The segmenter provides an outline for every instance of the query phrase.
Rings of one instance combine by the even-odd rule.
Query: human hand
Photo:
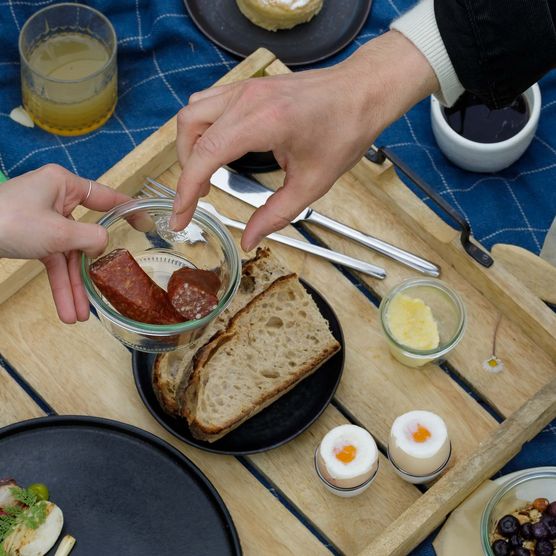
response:
[[[196,93],[190,99],[190,104],[178,113],[177,149],[182,171],[178,184],[171,226],[177,231],[189,223],[199,197],[208,194],[210,176],[221,166],[251,151],[272,151],[286,174],[283,186],[269,198],[266,204],[255,211],[248,223],[242,238],[242,246],[247,252],[255,247],[264,236],[285,226],[307,206],[326,193],[338,178],[356,164],[380,132],[417,102],[438,89],[438,81],[429,63],[416,47],[397,31],[390,31],[367,44],[345,61],[333,67],[273,77],[253,79]]]
[[[80,204],[93,210],[104,211],[130,199],[106,186],[93,182],[89,196],[89,180],[81,178],[57,165],[50,164],[10,180],[0,185],[0,257],[27,259],[40,259],[46,268],[59,318],[66,323],[88,320],[89,304],[81,279],[79,250],[90,256],[97,256],[105,249],[108,240],[106,230],[97,224],[81,223],[72,220],[71,211]]]

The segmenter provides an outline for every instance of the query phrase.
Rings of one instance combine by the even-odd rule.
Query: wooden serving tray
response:
[[[273,251],[328,299],[343,326],[346,343],[346,367],[335,401],[309,430],[287,445],[263,454],[239,458],[202,453],[172,438],[154,421],[142,405],[133,385],[129,353],[94,319],[71,327],[58,323],[45,275],[35,263],[0,260],[0,353],[57,412],[99,415],[135,424],[166,439],[183,451],[209,476],[231,510],[246,554],[317,554],[333,552],[376,555],[406,554],[440,523],[451,510],[514,455],[556,415],[556,316],[498,263],[487,270],[470,259],[459,243],[458,232],[443,222],[400,181],[390,164],[378,166],[364,160],[339,180],[335,187],[313,206],[322,213],[432,260],[443,268],[441,278],[462,295],[469,315],[466,336],[450,358],[448,368],[430,364],[419,370],[404,367],[391,357],[380,329],[375,301],[400,281],[417,273],[319,227],[306,226],[313,237],[335,249],[387,268],[388,278],[381,282],[362,275],[350,275],[321,260],[280,245],[271,244]],[[383,450],[393,421],[399,414],[414,409],[429,409],[441,415],[448,424],[454,449],[450,470],[424,493],[398,478],[382,455],[379,475],[370,489],[354,499],[339,499],[326,491],[315,476],[311,461],[317,443],[331,427],[353,420],[370,430]],[[148,175],[174,187],[180,172],[175,151],[176,121],[174,117],[98,180],[134,196]],[[40,413],[0,368],[0,425]],[[290,71],[269,52],[261,48],[221,79],[218,85],[254,76],[281,74]],[[223,214],[246,221],[253,209],[213,188],[208,198]],[[503,373],[485,373],[481,363],[491,354],[493,333],[501,315],[496,352],[506,365]],[[270,187],[279,187],[284,174],[277,172],[256,176]],[[82,208],[74,215],[81,220],[95,221],[97,214]],[[302,237],[291,225],[284,233]],[[482,400],[495,409],[487,412]]]

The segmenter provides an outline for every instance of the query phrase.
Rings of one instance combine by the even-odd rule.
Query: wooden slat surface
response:
[[[436,367],[431,368],[427,378],[397,363],[390,365],[380,344],[376,318],[376,308],[344,277],[327,263],[282,246],[272,246],[288,264],[322,292],[336,311],[344,328],[347,346],[346,377],[341,384],[354,384],[353,395],[348,396],[350,410],[385,444],[392,420],[400,413],[416,406],[434,409],[445,416],[454,435],[454,462],[472,450],[494,425],[492,419],[444,373]],[[130,374],[128,352],[106,333],[97,321],[66,327],[57,322],[46,282],[42,275],[0,307],[0,349],[55,408],[65,413],[79,411],[93,414],[100,409],[97,400],[92,406],[91,390],[101,388],[102,415],[145,426],[158,427],[142,408],[134,407],[141,403],[133,390],[133,404],[122,403],[122,392],[129,390]],[[405,484],[384,464],[379,481],[367,492],[368,510],[362,513],[362,498],[341,502],[356,509],[365,525],[357,537],[352,534],[353,511],[337,512],[337,499],[322,489],[312,470],[311,456],[315,443],[328,429],[326,423],[319,422],[305,435],[284,448],[253,459],[263,472],[285,492],[315,524],[322,528],[336,544],[347,551],[360,549],[370,542],[393,517],[417,499],[417,489]],[[219,208],[237,213],[246,208],[241,203],[215,191],[210,196]],[[180,170],[175,166],[161,178],[173,185]],[[453,409],[455,403],[459,404],[460,411],[474,418],[464,422]],[[300,477],[312,477],[313,481],[303,481],[303,491],[299,491]],[[87,381],[87,388],[77,388],[84,376]],[[63,399],[69,389],[73,393],[71,401]],[[353,312],[351,307],[366,307],[365,311]],[[51,332],[41,338],[38,332],[46,329]],[[35,352],[29,357],[31,337]],[[305,453],[309,456],[300,461],[298,453]],[[21,327],[13,327],[16,315]],[[203,468],[204,454],[198,462]],[[392,402],[384,404],[385,395]],[[137,422],[139,412],[143,419]]]
[[[2,427],[20,421],[43,416],[44,414],[34,402],[13,379],[4,369],[0,367],[0,427]],[[0,477],[3,476],[0,469]]]
[[[534,341],[540,338],[526,336],[519,321],[503,318],[497,334],[497,354],[505,363],[505,372],[495,375],[485,372],[481,363],[491,355],[494,330],[502,309],[463,277],[438,251],[438,243],[458,241],[458,234],[443,222],[402,184],[392,171],[382,172],[368,161],[362,160],[353,171],[341,178],[327,194],[312,206],[319,211],[344,223],[415,253],[440,265],[442,269],[441,279],[447,282],[463,297],[468,312],[468,323],[464,339],[449,359],[458,372],[504,415],[510,415],[556,375],[556,356],[539,348]],[[405,278],[416,277],[416,272],[336,234],[315,226],[310,226],[311,233],[336,250],[385,267],[389,276],[383,281],[359,275],[380,297]],[[409,218],[400,219],[391,199],[388,205],[384,203],[385,195],[376,195],[382,188],[386,191],[396,190],[400,203],[411,204],[411,208],[419,207],[412,216],[423,228],[430,227],[430,235],[437,238],[437,242],[428,244],[407,226],[410,222]],[[280,186],[283,180],[282,171],[256,177],[273,188]],[[271,75],[290,71],[278,60],[265,71]],[[552,335],[556,330],[556,318],[547,307],[538,310],[548,322],[553,321]],[[532,294],[521,286],[520,297],[534,305],[542,305],[541,301],[531,299]],[[512,277],[505,277],[508,285],[517,283]],[[489,271],[505,274],[505,270],[497,268]],[[534,361],[535,372],[529,372]],[[380,188],[376,176],[382,180]],[[527,372],[527,381],[521,380]]]

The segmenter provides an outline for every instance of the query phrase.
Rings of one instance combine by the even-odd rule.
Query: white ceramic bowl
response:
[[[531,142],[536,131],[539,119],[541,106],[541,94],[538,84],[534,85],[523,93],[528,104],[530,113],[529,119],[521,131],[509,139],[496,143],[480,143],[469,140],[461,136],[449,126],[442,112],[442,106],[435,97],[431,97],[431,118],[432,130],[439,147],[447,158],[463,169],[476,172],[497,172],[509,166],[521,157]]]

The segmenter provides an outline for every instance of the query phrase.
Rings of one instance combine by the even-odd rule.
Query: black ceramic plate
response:
[[[371,0],[325,0],[322,10],[310,22],[299,25],[290,30],[271,32],[252,24],[240,11],[235,0],[185,0],[185,4],[191,18],[207,37],[221,47],[238,56],[245,57],[260,47],[265,47],[274,53],[284,63],[291,66],[313,63],[331,56],[346,46],[355,38],[367,19],[371,5]]]
[[[270,172],[279,169],[280,167],[272,152],[250,152],[242,157],[228,164],[229,167],[239,173],[249,173]]]
[[[238,536],[230,516],[218,493],[197,467],[179,452],[165,442],[137,428],[101,418],[57,416],[29,420],[0,429],[0,477],[14,478],[21,486],[41,481],[49,487],[51,498],[64,512],[64,527],[60,538],[69,533],[76,538],[75,556],[88,556],[132,554],[136,556],[174,556],[178,554],[213,555],[241,554]]]
[[[156,355],[134,352],[132,357],[135,382],[142,399],[153,416],[170,432],[187,443],[207,451],[233,455],[244,455],[268,450],[284,444],[299,435],[316,420],[329,404],[340,381],[344,363],[344,341],[340,324],[332,309],[324,299],[314,288],[303,282],[304,286],[316,303],[321,313],[328,322],[333,335],[341,344],[341,349],[312,375],[302,381],[294,388],[271,405],[216,442],[210,443],[195,439],[191,434],[185,420],[173,417],[165,413],[158,402],[152,387],[152,371]]]

